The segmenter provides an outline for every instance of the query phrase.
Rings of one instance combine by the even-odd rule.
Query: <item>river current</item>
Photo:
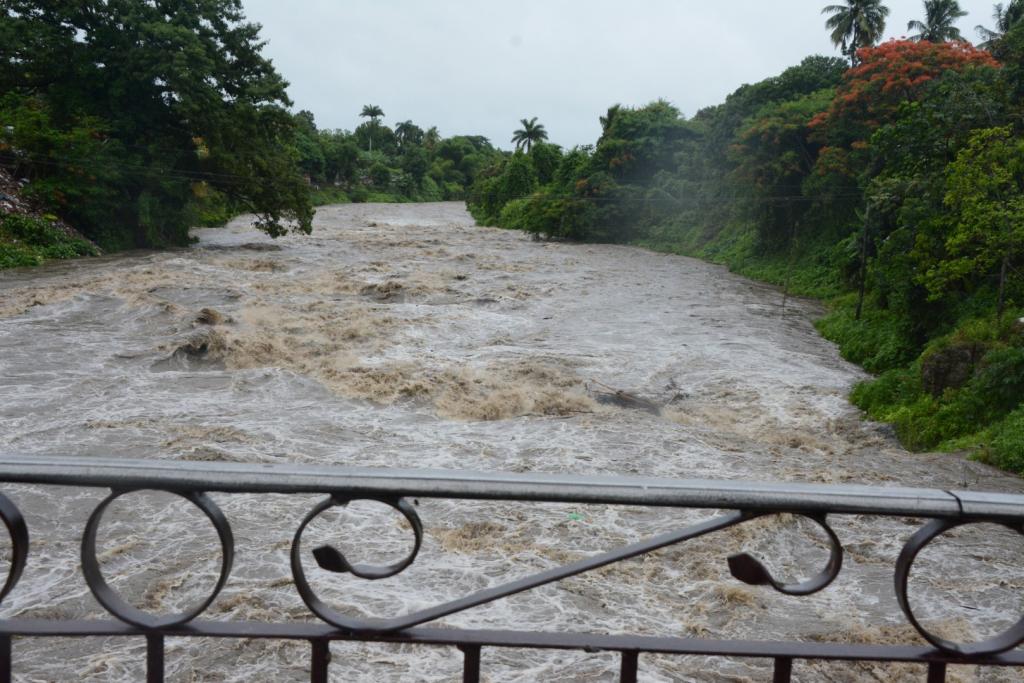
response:
[[[699,261],[632,248],[538,242],[519,232],[476,227],[460,203],[415,205],[346,205],[319,209],[313,235],[270,240],[238,219],[225,228],[198,230],[192,249],[98,258],[0,274],[0,453],[363,466],[843,483],[1023,491],[1021,480],[953,455],[907,453],[883,426],[862,420],[845,395],[863,375],[813,330],[819,307]],[[814,596],[794,599],[731,579],[724,558],[735,552],[754,551],[781,575],[808,576],[825,564],[823,537],[801,519],[782,516],[738,527],[441,620],[446,625],[688,636],[922,643],[899,612],[892,586],[894,558],[921,521],[844,516],[832,521],[847,551],[843,572],[834,585]],[[341,610],[389,617],[709,517],[712,512],[421,500],[425,544],[417,562],[395,579],[370,583],[312,570],[317,587]],[[108,580],[143,608],[167,611],[193,602],[209,588],[218,559],[214,532],[186,506],[165,496],[139,494],[114,507],[101,532],[101,559]],[[920,560],[912,589],[936,630],[960,640],[976,638],[1017,619],[1024,582],[1020,539],[987,525],[958,531]],[[293,531],[320,497],[212,495],[234,525],[237,544],[234,573],[206,619],[311,620],[290,580],[287,555]],[[79,571],[78,544],[84,518],[106,492],[86,489],[3,486],[26,514],[34,542],[24,578],[0,610],[3,616],[62,618],[102,616]],[[291,642],[169,640],[168,681],[308,681],[308,646]],[[142,678],[142,640],[16,640],[15,676],[22,681],[134,681]],[[338,644],[333,646],[332,680],[457,680],[462,655],[447,649]],[[616,681],[619,660],[612,655],[484,650],[483,671],[489,681]],[[409,531],[378,505],[356,504],[319,521],[310,532],[370,561],[401,555],[409,543]],[[758,681],[770,675],[767,661],[641,656],[641,681]],[[908,665],[796,663],[797,681],[923,680],[923,669]],[[1021,680],[1011,672],[952,667],[950,680]]]

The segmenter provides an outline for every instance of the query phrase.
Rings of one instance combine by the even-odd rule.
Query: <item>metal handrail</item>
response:
[[[9,482],[123,489],[196,490],[236,493],[345,493],[357,497],[405,497],[635,505],[648,506],[844,514],[899,515],[949,519],[972,518],[1024,520],[1024,495],[940,489],[728,480],[648,478],[629,476],[593,476],[547,473],[495,473],[453,470],[319,466],[295,464],[252,464],[225,462],[127,459],[0,455],[0,481]]]
[[[640,653],[654,652],[773,658],[776,681],[790,681],[793,659],[833,659],[919,662],[928,666],[930,682],[944,680],[947,663],[1024,667],[1024,653],[1009,651],[1024,642],[1024,618],[999,635],[979,643],[958,644],[934,635],[919,623],[907,599],[909,575],[917,555],[944,532],[962,525],[993,522],[1024,535],[1024,495],[920,488],[576,475],[536,473],[501,473],[297,465],[0,455],[0,483],[108,488],[111,492],[93,511],[84,528],[81,547],[82,574],[96,599],[118,621],[0,619],[0,683],[11,681],[12,637],[82,636],[112,634],[147,638],[147,681],[163,681],[164,638],[178,636],[303,639],[312,645],[311,679],[326,682],[332,640],[456,645],[464,652],[464,681],[479,681],[481,647],[520,647],[617,651],[622,657],[621,681],[636,681]],[[894,576],[896,597],[909,623],[934,647],[724,641],[620,635],[442,629],[423,626],[445,616],[775,513],[789,513],[806,518],[824,531],[831,551],[825,567],[813,578],[793,585],[778,581],[757,558],[744,552],[727,558],[732,577],[747,584],[767,586],[786,595],[810,595],[829,586],[841,572],[844,548],[829,523],[829,516],[850,514],[925,518],[929,520],[908,539],[896,561]],[[362,498],[384,502],[406,518],[415,538],[410,555],[391,566],[351,564],[338,549],[326,545],[311,550],[312,559],[323,569],[372,581],[397,575],[415,561],[423,538],[423,526],[411,498],[494,500],[713,509],[723,512],[699,522],[398,617],[376,619],[354,618],[323,603],[305,577],[302,535],[309,524],[328,509]],[[217,585],[202,603],[180,614],[153,615],[131,606],[104,580],[97,556],[96,534],[106,509],[119,497],[140,489],[174,493],[197,507],[216,528],[222,557]],[[230,576],[234,559],[234,539],[228,519],[208,494],[212,492],[234,493],[327,494],[304,518],[293,537],[290,556],[292,578],[303,601],[322,624],[215,622],[200,619]],[[12,539],[12,564],[0,592],[0,603],[15,587],[28,561],[29,529],[15,503],[0,493],[0,518]]]

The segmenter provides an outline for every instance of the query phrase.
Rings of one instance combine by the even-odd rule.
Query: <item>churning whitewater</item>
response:
[[[881,425],[864,422],[844,397],[862,375],[813,330],[817,307],[797,300],[699,261],[630,248],[535,242],[522,233],[475,227],[460,203],[417,205],[349,205],[320,209],[312,237],[265,238],[240,218],[224,229],[198,230],[192,249],[92,259],[0,274],[0,452],[7,453],[220,461],[844,483],[1024,491],[1019,479],[953,456],[908,454]],[[827,560],[825,537],[799,518],[777,515],[444,619],[448,625],[685,636],[922,643],[899,612],[891,582],[895,557],[921,521],[840,516],[831,520],[848,553],[837,583],[813,597],[793,598],[737,583],[728,573],[726,556],[750,550],[782,576],[812,576]],[[394,616],[709,517],[714,512],[420,500],[425,544],[415,564],[395,579],[373,582],[308,570],[322,596],[354,615]],[[101,559],[107,580],[141,608],[168,612],[196,602],[210,590],[219,561],[215,533],[196,512],[168,495],[133,494],[117,502],[101,528]],[[989,526],[956,531],[921,557],[911,590],[935,631],[964,641],[991,633],[1017,619],[1024,580],[1020,540]],[[287,559],[293,532],[320,496],[212,495],[233,524],[238,547],[231,579],[205,619],[312,620],[293,586]],[[26,574],[1,611],[7,617],[77,618],[104,615],[81,578],[77,549],[85,519],[106,490],[4,486],[28,518],[33,543]],[[170,639],[167,652],[168,681],[308,681],[308,644]],[[143,677],[142,639],[16,641],[15,676],[24,681],[136,681]],[[334,644],[331,680],[453,680],[461,672],[461,653],[446,649]],[[412,533],[382,505],[361,502],[318,519],[303,542],[330,541],[355,560],[383,562],[407,551]],[[484,652],[484,676],[490,681],[615,681],[617,655],[509,650]],[[769,676],[769,662],[644,655],[640,677],[650,681],[757,681]],[[919,680],[924,671],[909,665],[797,663],[797,680]],[[953,667],[953,680],[1015,680],[1014,673]]]

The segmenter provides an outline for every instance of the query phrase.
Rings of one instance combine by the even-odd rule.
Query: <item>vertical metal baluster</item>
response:
[[[464,653],[464,660],[463,683],[479,683],[480,679],[481,651],[481,646],[477,645],[461,645],[457,647]]]
[[[638,659],[639,655],[638,651],[621,651],[620,683],[637,683],[638,673]]]
[[[793,660],[787,657],[779,657],[774,660],[774,666],[773,683],[790,683],[792,674]]]
[[[147,647],[147,653],[146,658],[147,666],[146,683],[163,683],[164,679],[164,637],[161,635],[146,635]]]
[[[947,664],[944,662],[931,662],[928,669],[927,683],[944,683],[946,680],[946,676]]]
[[[8,635],[0,635],[0,683],[11,683],[12,679],[12,638]]]
[[[328,640],[311,640],[312,651],[311,670],[311,683],[328,683],[328,673],[331,657]]]

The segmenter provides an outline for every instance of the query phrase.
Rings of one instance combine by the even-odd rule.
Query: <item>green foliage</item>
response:
[[[369,172],[369,176],[372,183],[376,188],[387,189],[391,182],[391,171],[387,166],[381,163],[377,163],[372,166]]]
[[[322,206],[332,204],[346,204],[352,201],[348,194],[340,188],[327,186],[329,187],[321,187],[313,190],[311,194],[311,200],[315,206]]]
[[[537,123],[537,116],[529,120],[525,119],[521,119],[522,128],[515,131],[511,141],[516,144],[516,151],[524,149],[529,154],[533,146],[547,139],[548,135],[543,125]]]
[[[306,132],[306,138],[312,145],[298,148],[300,166],[306,171],[315,204],[323,204],[336,195],[340,201],[364,202],[438,201],[464,198],[467,186],[473,182],[481,171],[503,156],[486,138],[479,136],[458,136],[442,139],[435,128],[425,131],[411,121],[400,122],[393,130],[379,121],[384,112],[368,104],[363,115],[371,119],[352,132],[317,130],[312,115],[305,111],[295,115],[297,127]]]
[[[1024,341],[1012,324],[990,316],[965,320],[951,333],[933,341],[920,359],[910,364],[888,370],[875,380],[862,383],[854,389],[851,399],[874,419],[893,423],[902,442],[910,448],[921,450],[939,447],[981,449],[979,453],[982,458],[1020,472],[1023,460],[1009,461],[1019,440],[1006,429],[1019,422],[1021,406],[1024,401]],[[928,357],[950,347],[976,349],[980,357],[967,382],[959,388],[947,388],[938,396],[926,392],[922,379],[922,369]]]
[[[889,13],[889,8],[882,4],[882,0],[845,0],[846,5],[830,5],[821,10],[823,14],[830,15],[825,27],[831,30],[830,37],[834,45],[841,48],[842,52],[850,58],[852,63],[856,65],[858,58],[858,49],[875,44],[881,37],[885,29],[885,20]]]
[[[161,4],[129,0],[47,4],[10,0],[0,18],[0,90],[0,123],[5,131],[3,163],[32,181],[29,192],[88,236],[110,247],[187,244],[193,183],[204,179],[226,195],[231,203],[257,214],[257,225],[272,235],[282,234],[291,221],[297,231],[309,232],[312,213],[307,189],[296,163],[294,120],[287,112],[286,84],[262,55],[258,27],[245,21],[239,0],[186,0],[167,13]]]
[[[961,33],[954,25],[957,20],[968,14],[960,8],[958,0],[924,0],[925,17],[924,21],[912,20],[908,22],[907,31],[917,31],[917,35],[911,36],[914,40],[934,42],[955,41],[963,40]]]
[[[951,286],[1005,269],[1001,264],[1013,263],[1024,257],[1024,158],[1024,140],[1015,140],[1008,126],[976,130],[948,168],[947,190],[944,203],[950,211],[951,228],[946,231],[943,257],[930,264],[923,277],[933,298],[941,297]]]
[[[912,361],[921,351],[915,341],[911,323],[904,317],[882,308],[868,307],[859,321],[854,315],[856,296],[848,295],[837,300],[832,311],[815,324],[824,337],[836,343],[845,359],[860,365],[869,371],[877,373],[900,367]]]
[[[988,439],[979,452],[979,458],[984,461],[995,466],[1024,475],[1024,406],[1014,411],[993,426],[988,432]]]
[[[83,240],[69,235],[48,220],[17,214],[3,214],[0,218],[0,269],[6,268],[38,265],[49,259],[67,259],[82,256],[95,256],[98,252],[93,245]]]

